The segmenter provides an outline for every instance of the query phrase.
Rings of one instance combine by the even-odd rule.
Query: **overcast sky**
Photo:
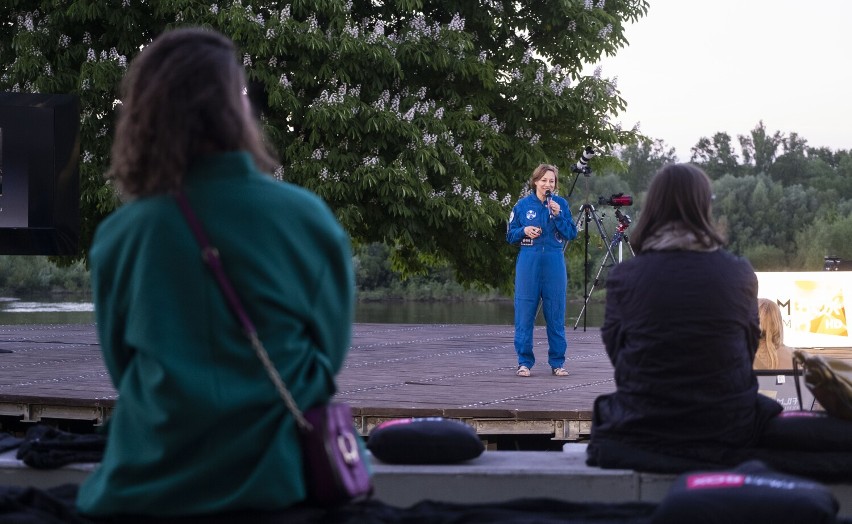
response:
[[[737,144],[736,135],[748,134],[762,119],[768,132],[798,133],[810,146],[852,150],[852,0],[651,0],[648,15],[626,29],[629,46],[599,62],[604,77],[617,77],[617,86],[629,107],[616,119],[627,129],[639,122],[641,132],[654,139],[661,139],[676,149],[680,161],[688,161],[691,147],[703,136],[710,137],[717,132],[727,132]]]

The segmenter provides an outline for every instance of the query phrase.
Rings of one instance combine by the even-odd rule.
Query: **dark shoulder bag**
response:
[[[231,309],[239,321],[245,334],[288,409],[294,416],[299,429],[309,499],[313,502],[325,505],[336,505],[372,495],[372,487],[367,467],[360,453],[351,409],[347,404],[335,402],[313,407],[302,413],[299,409],[258,337],[256,329],[247,314],[233,286],[224,271],[217,249],[211,245],[199,220],[193,211],[184,193],[179,191],[175,197],[200,247],[203,260],[214,276]]]

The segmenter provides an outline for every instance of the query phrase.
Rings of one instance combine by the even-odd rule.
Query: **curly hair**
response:
[[[183,28],[162,33],[132,61],[121,87],[121,102],[111,154],[111,164],[106,176],[114,179],[123,197],[132,198],[172,192],[181,187],[185,173],[193,161],[200,156],[226,151],[247,150],[260,169],[273,170],[277,163],[265,146],[259,126],[252,114],[246,92],[246,78],[233,41],[218,32],[200,28]]]
[[[660,169],[654,176],[649,187],[639,219],[631,240],[632,246],[637,252],[642,251],[643,242],[663,227],[673,222],[680,222],[690,231],[707,247],[726,245],[726,238],[716,227],[712,218],[712,189],[709,177],[697,166],[690,164],[668,164]]]

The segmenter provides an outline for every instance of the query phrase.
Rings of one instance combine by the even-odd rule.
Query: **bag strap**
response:
[[[800,408],[800,410],[804,410],[803,401],[800,382],[801,372],[800,372],[798,359],[795,354],[792,359],[795,389],[796,389],[797,397]]]
[[[192,209],[186,196],[183,191],[178,191],[175,195],[176,200],[201,250],[202,259],[212,273],[230,308],[241,325],[244,333],[248,339],[279,394],[284,401],[287,408],[293,415],[300,430],[305,431],[312,431],[313,427],[306,419],[297,405],[279,373],[272,363],[268,353],[257,335],[257,331],[241,302],[239,296],[224,270],[219,254],[218,249],[211,244],[199,219]]]

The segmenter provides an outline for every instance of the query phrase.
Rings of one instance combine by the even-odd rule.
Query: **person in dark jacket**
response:
[[[601,330],[604,347],[613,365],[616,391],[596,398],[586,463],[596,466],[672,473],[732,466],[754,457],[784,471],[834,479],[852,477],[852,423],[819,415],[799,412],[796,417],[779,416],[783,406],[759,393],[753,365],[760,334],[756,275],[748,262],[724,250],[725,238],[713,224],[711,211],[712,193],[710,180],[702,170],[691,164],[672,164],[663,167],[653,178],[631,241],[637,256],[612,268],[608,278],[604,321]]]

